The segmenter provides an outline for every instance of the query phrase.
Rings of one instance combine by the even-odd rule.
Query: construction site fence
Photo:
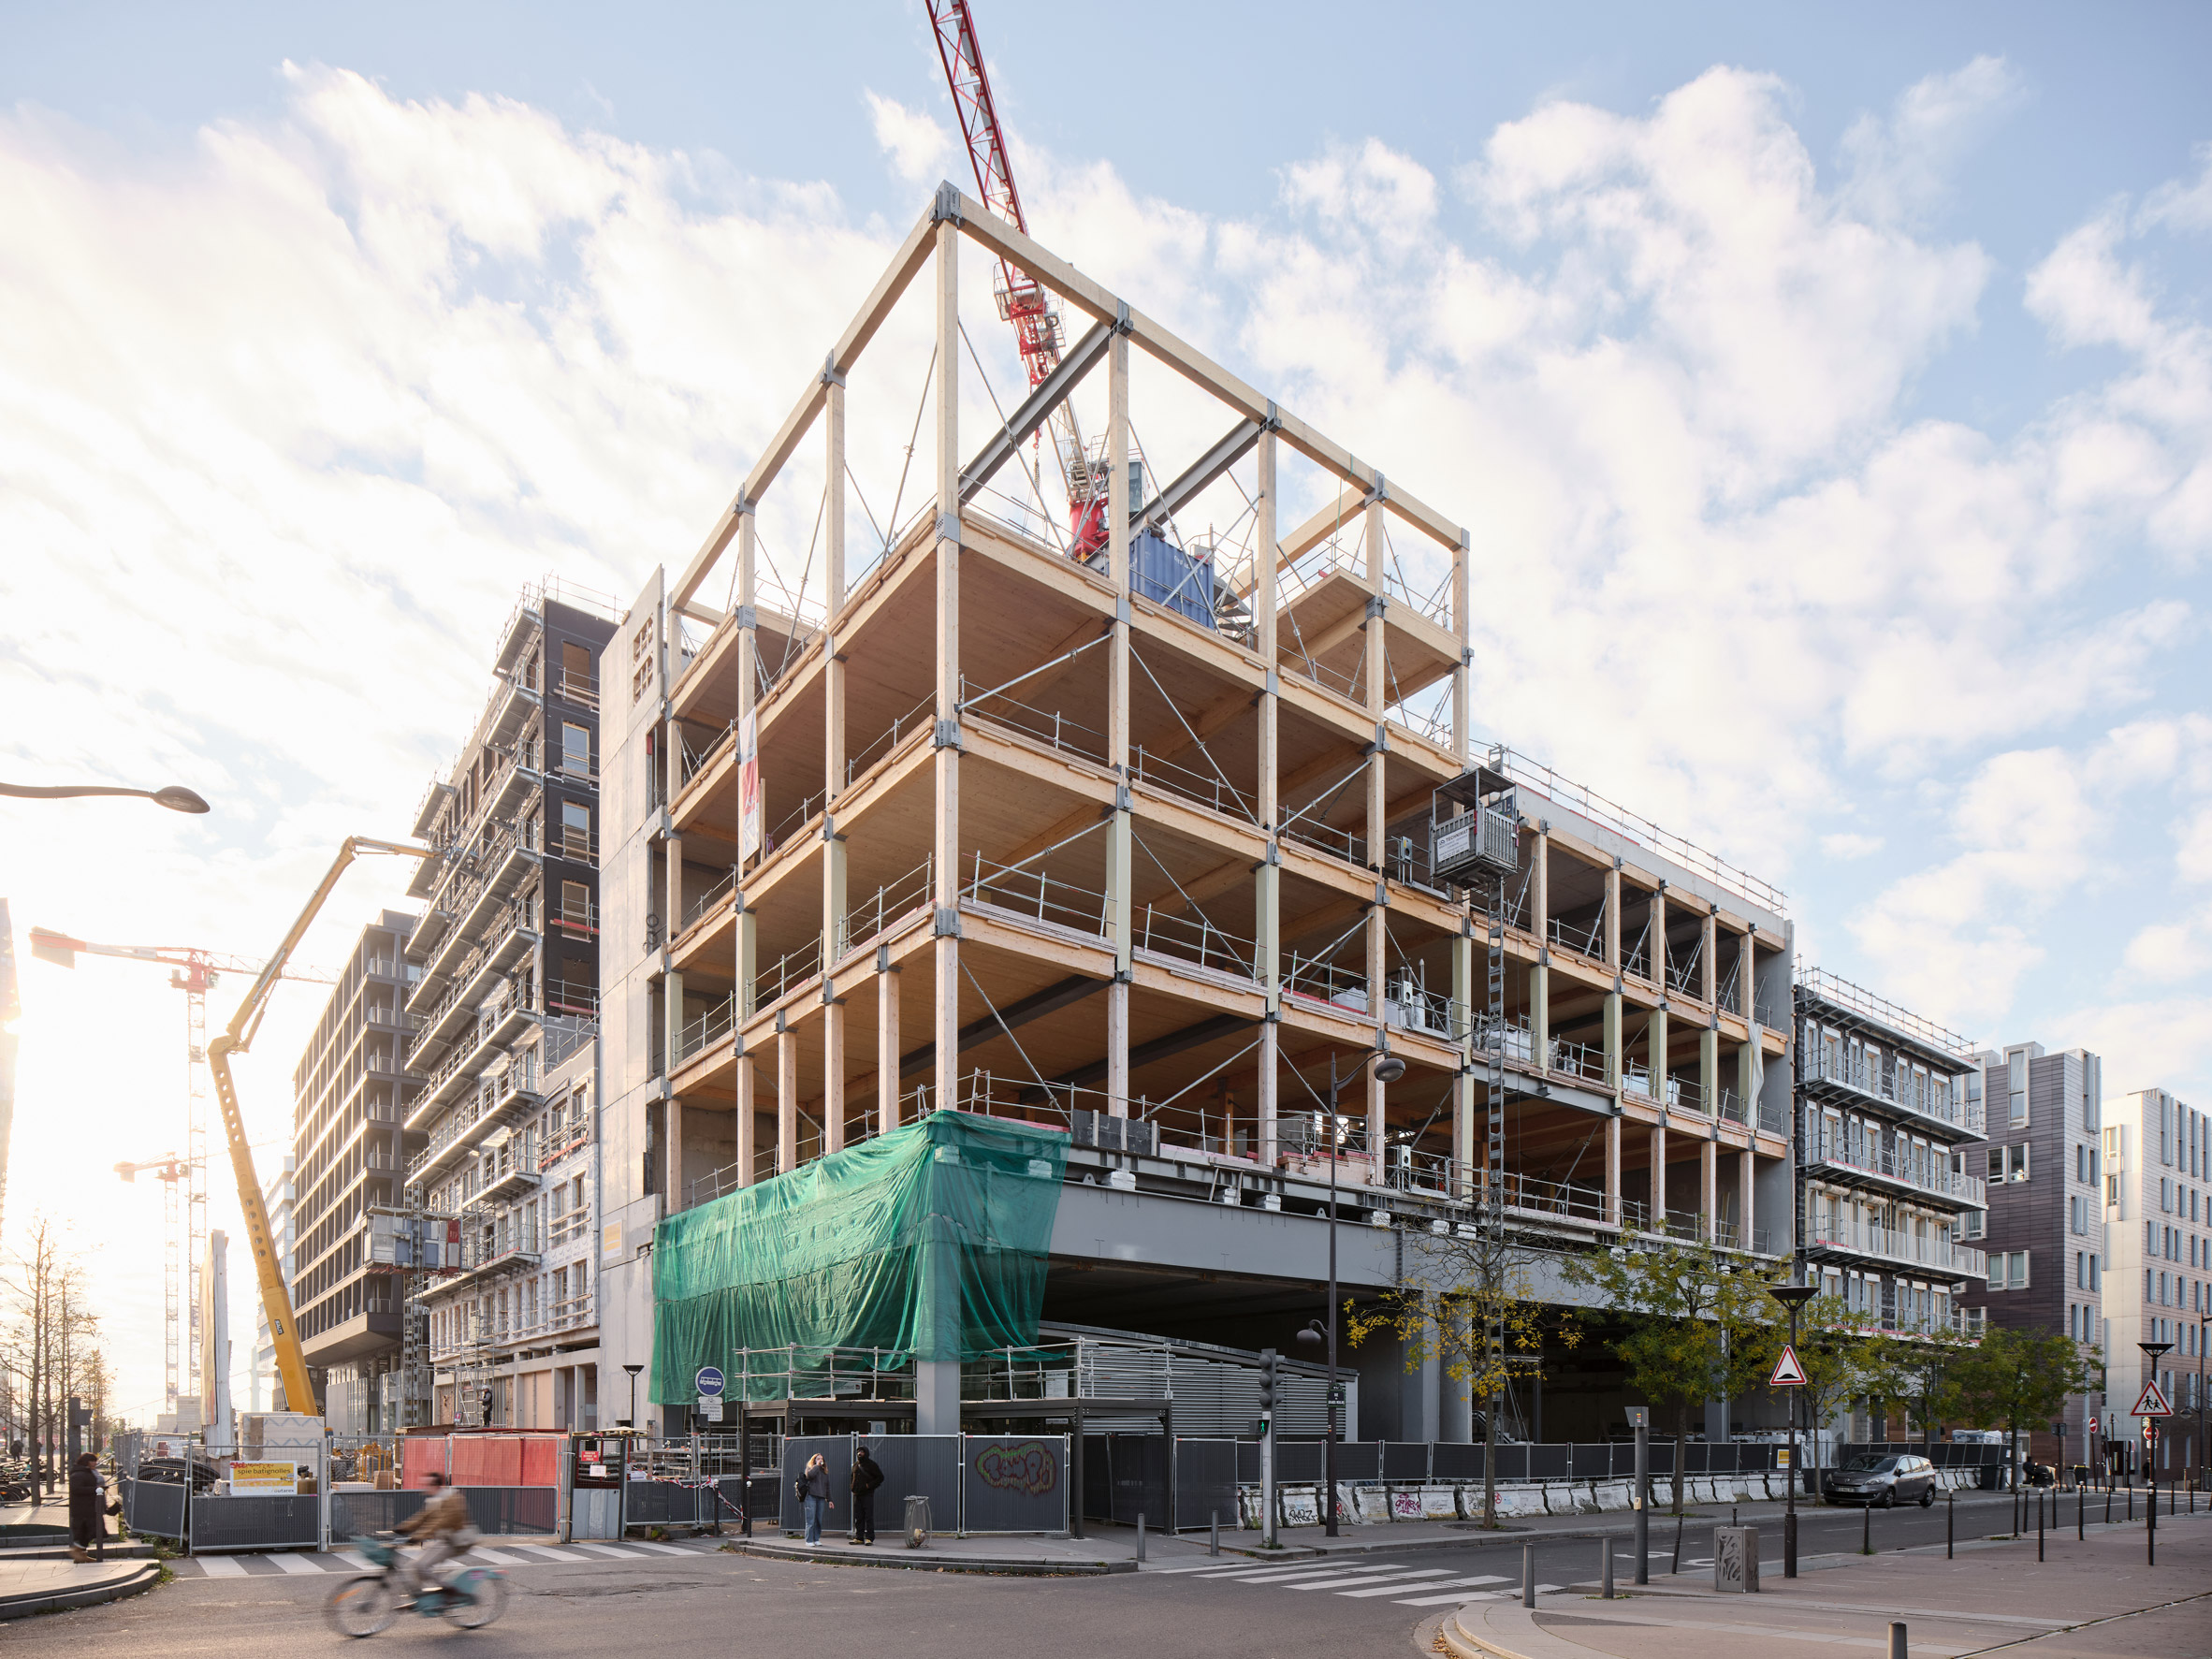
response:
[[[183,1438],[128,1433],[115,1437],[118,1494],[125,1525],[137,1535],[170,1540],[196,1553],[320,1547],[326,1538],[325,1499],[328,1490],[327,1448],[322,1445],[273,1450],[262,1461],[289,1463],[294,1470],[292,1490],[232,1494],[221,1468]]]
[[[631,1441],[621,1497],[621,1529],[667,1527],[734,1527],[749,1517],[772,1523],[779,1519],[778,1492],[781,1436],[755,1433],[747,1448],[735,1433],[640,1438]]]
[[[910,1495],[928,1498],[932,1530],[965,1535],[982,1534],[1066,1534],[1070,1530],[1069,1435],[900,1434],[865,1437],[885,1478],[875,1495],[878,1531],[898,1532]],[[787,1533],[803,1530],[803,1506],[794,1486],[817,1453],[823,1458],[832,1497],[827,1524],[837,1532],[850,1529],[852,1520],[851,1476],[858,1434],[792,1436],[783,1441],[779,1496],[779,1523]]]
[[[1339,1483],[1482,1480],[1487,1447],[1481,1443],[1347,1441],[1336,1445],[1336,1476]],[[1496,1481],[1623,1479],[1635,1473],[1635,1447],[1630,1440],[1589,1443],[1502,1443],[1494,1448]],[[1766,1473],[1777,1466],[1777,1447],[1765,1442],[1689,1442],[1682,1446],[1683,1474],[1698,1476]],[[1314,1482],[1322,1479],[1326,1447],[1324,1440],[1277,1438],[1275,1449],[1277,1481]],[[1260,1445],[1255,1437],[1236,1439],[1236,1482],[1249,1486],[1260,1479]],[[1675,1443],[1654,1434],[1648,1448],[1649,1467],[1653,1476],[1673,1476]]]

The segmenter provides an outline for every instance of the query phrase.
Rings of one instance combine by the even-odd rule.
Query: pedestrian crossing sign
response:
[[[2147,1380],[2132,1409],[2132,1415],[2147,1418],[2164,1418],[2172,1415],[2172,1408],[2154,1376]]]
[[[1805,1386],[1807,1377],[1792,1346],[1785,1345],[1769,1381],[1769,1386]]]

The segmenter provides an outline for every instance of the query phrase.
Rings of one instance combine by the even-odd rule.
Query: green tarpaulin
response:
[[[796,1348],[802,1369],[826,1364],[830,1348],[880,1350],[885,1368],[921,1361],[957,1361],[1034,1345],[1068,1140],[1052,1128],[942,1110],[907,1127],[667,1219],[656,1228],[653,1258],[655,1317],[651,1399],[658,1404],[689,1404],[702,1365],[722,1369],[731,1397],[775,1398],[784,1392],[784,1358],[744,1351]]]

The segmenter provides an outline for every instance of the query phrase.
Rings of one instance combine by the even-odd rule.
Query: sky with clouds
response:
[[[1787,889],[1804,956],[1981,1040],[2094,1048],[2115,1092],[2157,1084],[2212,1098],[2212,717],[2203,663],[2212,516],[2212,128],[2199,95],[2212,26],[2190,8],[2117,7],[2092,37],[2057,9],[1958,7],[1841,26],[1696,7],[1663,35],[1629,7],[1591,10],[1607,29],[1391,7],[1354,44],[1321,8],[1281,7],[1266,39],[1223,17],[1139,7],[1127,43],[1179,33],[1184,49],[1116,84],[1067,74],[1065,31],[988,6],[980,18],[1037,234],[1473,531],[1477,727]],[[371,21],[243,6],[187,37],[165,11],[101,7],[24,16],[0,94],[0,776],[192,784],[217,805],[206,820],[113,804],[0,808],[0,882],[15,922],[111,940],[266,951],[345,833],[397,834],[482,706],[492,639],[524,583],[548,575],[626,600],[657,562],[681,566],[941,176],[969,182],[921,8],[884,2],[834,22],[647,8],[633,38],[581,12],[440,14],[402,6]],[[109,1313],[128,1407],[159,1394],[159,1192],[106,1171],[172,1149],[182,1111],[182,1000],[146,968],[27,963],[7,1239],[37,1209],[69,1219]],[[894,494],[926,336],[912,319],[886,331],[881,376],[852,390],[855,472],[877,514]],[[241,1077],[264,1167],[279,1153],[313,988],[287,987]],[[404,877],[363,869],[304,953],[333,964]],[[1015,383],[976,259],[965,308],[997,392]],[[1334,52],[1344,73],[1286,113],[1282,89]],[[1212,437],[1161,396],[1152,444]],[[241,1373],[252,1286],[233,1273]],[[806,541],[796,520],[764,524],[773,547]]]

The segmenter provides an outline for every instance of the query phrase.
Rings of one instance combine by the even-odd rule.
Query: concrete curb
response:
[[[0,1623],[27,1616],[109,1603],[145,1591],[160,1580],[161,1563],[149,1560],[125,1575],[70,1590],[17,1595],[0,1599]]]
[[[1057,1562],[1014,1557],[954,1556],[897,1548],[880,1555],[861,1555],[844,1552],[826,1554],[799,1546],[767,1544],[737,1542],[733,1552],[747,1556],[819,1565],[868,1567],[895,1570],[973,1573],[998,1576],[1099,1576],[1136,1573],[1137,1562],[1074,1561]]]

